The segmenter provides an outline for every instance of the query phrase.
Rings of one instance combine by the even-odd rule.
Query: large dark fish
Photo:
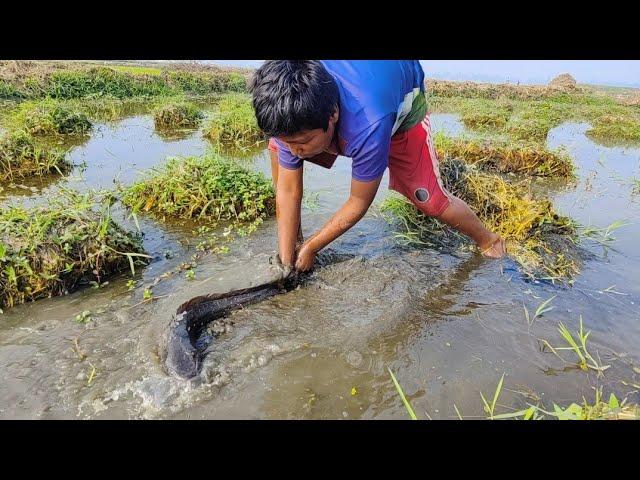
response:
[[[280,272],[273,281],[249,288],[231,291],[226,293],[198,296],[186,302],[179,307],[169,327],[166,340],[166,355],[165,364],[169,373],[185,379],[193,378],[199,373],[207,344],[206,340],[202,342],[203,332],[208,324],[217,319],[224,317],[233,311],[264,300],[275,295],[289,291],[297,287],[305,276],[283,267],[276,256],[276,262]]]

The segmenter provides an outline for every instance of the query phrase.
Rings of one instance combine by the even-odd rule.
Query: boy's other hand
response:
[[[296,270],[303,272],[310,270],[313,266],[315,259],[317,253],[310,248],[308,244],[303,244],[298,250],[295,265]]]

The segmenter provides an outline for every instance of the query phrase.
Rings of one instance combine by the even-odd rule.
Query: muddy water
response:
[[[211,345],[201,376],[190,383],[167,377],[161,365],[163,332],[178,304],[196,295],[246,287],[260,282],[275,246],[275,221],[269,220],[252,236],[235,241],[228,255],[210,255],[199,261],[195,279],[187,280],[183,274],[171,275],[153,287],[156,301],[141,303],[143,288],[195,253],[192,226],[160,224],[146,217],[141,223],[147,249],[155,260],[136,275],[137,288],[127,290],[127,273],[101,287],[13,308],[4,313],[0,327],[0,418],[407,418],[387,371],[391,367],[420,418],[455,418],[454,403],[465,418],[483,416],[480,392],[491,396],[503,372],[506,386],[499,400],[499,414],[523,407],[527,401],[567,404],[582,397],[593,398],[593,385],[639,402],[633,383],[639,384],[640,334],[638,270],[640,251],[637,245],[639,200],[628,179],[640,176],[640,149],[599,147],[584,136],[586,125],[567,124],[549,133],[550,145],[566,145],[580,166],[580,181],[571,188],[556,186],[549,190],[558,209],[583,223],[604,226],[624,217],[635,223],[613,232],[616,239],[607,249],[591,241],[583,244],[591,254],[573,288],[524,282],[511,261],[490,261],[464,250],[452,252],[407,249],[397,246],[387,225],[373,210],[355,227],[329,249],[339,259],[318,268],[307,286],[232,314],[228,330]],[[86,164],[61,181],[11,196],[6,201],[42,201],[62,184],[79,188],[113,186],[113,179],[129,184],[139,171],[162,162],[165,156],[201,154],[207,146],[197,131],[174,140],[155,134],[150,117],[140,116],[98,127],[88,142],[71,151],[75,161]],[[340,158],[331,171],[312,165],[305,172],[306,196],[302,228],[307,236],[328,219],[348,194],[350,161]],[[610,366],[603,379],[572,367],[569,353],[566,363],[538,348],[538,337],[558,346],[563,342],[555,327],[562,321],[575,333],[580,314],[590,334],[590,351]],[[539,303],[555,294],[554,309],[527,326],[522,305],[532,313]],[[463,129],[454,115],[436,115],[434,127],[459,134]],[[267,174],[269,161],[265,151],[246,162]],[[84,310],[93,312],[86,326],[74,322],[75,315]],[[385,177],[376,201],[384,198],[388,181]]]

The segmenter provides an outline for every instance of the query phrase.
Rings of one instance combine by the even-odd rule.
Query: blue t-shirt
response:
[[[339,117],[337,128],[338,143],[341,155],[352,158],[352,178],[362,181],[369,181],[380,177],[387,168],[391,138],[411,111],[414,98],[424,92],[424,73],[418,61],[356,60],[325,60],[321,62],[337,82],[340,94]],[[275,139],[278,146],[279,164],[288,169],[298,169],[302,164],[302,159],[292,154],[283,142]]]

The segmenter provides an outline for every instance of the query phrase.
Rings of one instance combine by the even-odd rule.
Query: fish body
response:
[[[285,268],[281,268],[275,280],[254,287],[236,290],[221,294],[214,294],[195,297],[180,306],[170,324],[166,339],[166,352],[165,365],[169,373],[185,379],[189,379],[197,376],[200,370],[205,350],[211,339],[201,340],[204,330],[214,320],[225,317],[233,311],[296,288],[302,279],[302,275]]]
[[[172,319],[165,337],[165,365],[168,372],[183,379],[191,379],[199,374],[206,351],[213,337],[204,334],[206,327],[215,320],[226,317],[233,311],[295,289],[309,278],[309,273],[301,273],[281,263],[278,255],[270,258],[268,280],[259,285],[220,294],[212,294],[195,297],[181,305]],[[353,255],[324,252],[318,256],[319,265],[326,265],[351,259]]]

